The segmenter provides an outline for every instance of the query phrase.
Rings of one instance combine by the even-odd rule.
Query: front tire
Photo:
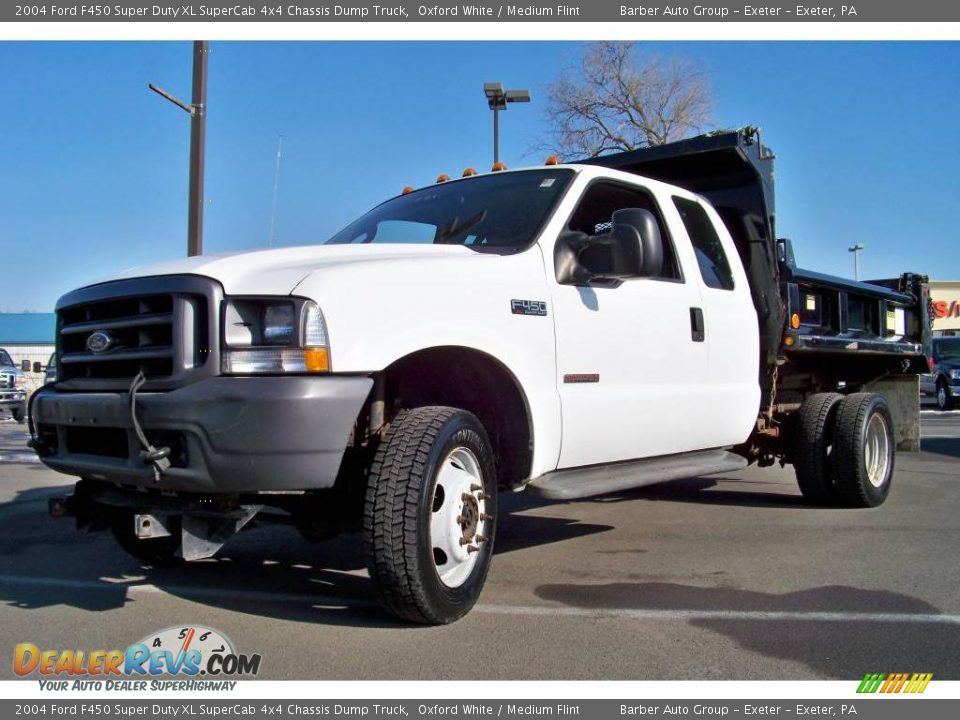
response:
[[[855,393],[845,397],[838,408],[834,436],[834,449],[838,488],[843,505],[847,507],[876,507],[884,502],[890,491],[894,467],[895,445],[892,417],[883,396],[870,393]]]
[[[950,410],[953,404],[953,398],[951,397],[949,389],[944,379],[940,378],[937,383],[935,395],[937,408],[941,411],[945,411]]]
[[[447,624],[465,615],[477,601],[487,575],[494,544],[497,491],[494,458],[485,429],[473,414],[454,408],[434,406],[401,411],[390,425],[377,450],[371,466],[363,516],[364,544],[369,572],[385,610],[402,619],[423,624]]]
[[[11,412],[12,417],[17,423],[22,424],[24,423],[24,411],[21,409],[13,409]]]

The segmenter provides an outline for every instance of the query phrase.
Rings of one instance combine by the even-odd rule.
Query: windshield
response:
[[[327,244],[399,243],[414,244],[454,244],[467,246],[480,250],[515,250],[524,248],[532,242],[557,203],[574,174],[571,169],[545,169],[485,175],[436,185],[396,197],[378,206],[336,234]]]
[[[13,366],[14,364],[11,358],[8,353],[4,350],[0,350],[0,366]]]
[[[934,355],[937,361],[949,360],[954,361],[960,361],[960,337],[955,338],[942,338],[934,340]]]

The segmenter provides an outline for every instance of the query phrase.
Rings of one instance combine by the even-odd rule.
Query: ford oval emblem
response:
[[[104,331],[96,331],[87,338],[86,345],[87,349],[93,353],[98,354],[106,351],[113,345],[114,339],[110,334]]]

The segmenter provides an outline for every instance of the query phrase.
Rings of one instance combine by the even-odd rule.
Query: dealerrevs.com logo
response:
[[[14,651],[13,668],[18,677],[39,675],[44,689],[59,690],[70,689],[147,690],[147,679],[162,676],[171,676],[196,680],[201,676],[210,682],[175,683],[151,681],[149,689],[231,689],[235,682],[212,682],[227,678],[252,678],[260,671],[261,654],[239,654],[230,639],[217,630],[199,625],[169,627],[150,634],[123,650],[108,650],[42,649],[32,642],[17,643]]]

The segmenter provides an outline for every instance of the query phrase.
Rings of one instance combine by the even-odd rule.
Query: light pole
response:
[[[207,63],[209,52],[209,45],[207,41],[195,41],[193,47],[193,71],[191,104],[184,103],[152,83],[147,86],[152,90],[190,114],[191,118],[190,163],[188,213],[188,256],[202,255],[203,235],[204,170],[206,109]]]
[[[484,87],[484,93],[487,99],[489,108],[493,111],[494,166],[499,162],[499,111],[508,109],[506,104],[516,102],[530,102],[530,94],[528,90],[522,89],[504,91],[502,83],[496,82],[485,82]]]
[[[862,244],[856,244],[848,248],[848,252],[854,253],[855,275],[855,279],[859,281],[860,280],[859,259],[859,252],[863,250],[865,246]]]

